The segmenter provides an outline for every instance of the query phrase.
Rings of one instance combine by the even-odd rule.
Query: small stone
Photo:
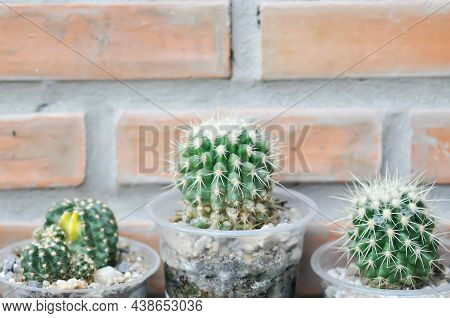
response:
[[[290,260],[294,262],[296,262],[300,260],[302,252],[303,251],[298,248],[296,248],[291,251],[291,253]]]
[[[44,280],[42,283],[43,287],[46,288],[50,286],[51,285],[49,281]]]
[[[217,242],[212,242],[210,247],[209,250],[209,254],[210,256],[214,256],[218,254],[219,250],[219,243]]]
[[[202,236],[201,238],[197,240],[194,244],[194,256],[196,256],[202,253],[207,247],[207,246],[211,245],[212,240],[210,237],[206,236]]]
[[[15,283],[16,282],[14,278],[10,278],[8,281],[11,283]]]
[[[72,278],[66,281],[64,280],[57,280],[55,284],[53,284],[57,286],[55,287],[62,290],[68,290],[83,289],[88,287],[87,283],[81,280],[78,280],[74,278]]]
[[[128,262],[124,261],[123,261],[117,266],[117,270],[123,273],[124,273],[130,270],[130,264]]]
[[[0,278],[5,278],[5,273],[1,272],[0,273]]]
[[[20,273],[22,268],[21,268],[20,264],[16,263],[13,265],[13,272],[17,274]]]
[[[256,239],[253,237],[241,237],[240,239],[239,237],[240,244],[243,250],[251,252],[254,251],[258,250],[259,247],[257,239]]]
[[[258,246],[263,249],[265,250],[269,250],[273,248],[277,242],[275,241],[274,237],[270,235],[268,235],[261,237],[257,242]]]
[[[27,283],[29,287],[37,288],[41,288],[42,286],[42,284],[36,281],[28,281]]]
[[[123,276],[121,272],[110,266],[108,266],[97,270],[94,274],[94,278],[95,282],[100,283],[106,285],[111,285],[117,282],[121,279],[123,279]]]
[[[247,253],[244,253],[242,257],[242,261],[247,264],[250,265],[253,261],[253,256],[252,258],[251,254]]]
[[[16,257],[14,255],[10,255],[4,260],[3,264],[3,268],[2,272],[6,274],[8,272],[13,270],[13,267],[16,262]]]
[[[24,277],[23,274],[15,274],[15,278],[17,282],[19,282],[23,281]]]
[[[177,233],[177,235],[174,235],[173,238],[168,236],[165,238],[166,242],[169,246],[171,248],[175,251],[180,255],[184,257],[191,257],[193,256],[194,246],[194,242],[195,244],[194,238],[190,235],[183,233]]]
[[[13,272],[8,272],[6,273],[4,278],[7,280],[10,280],[13,276]]]

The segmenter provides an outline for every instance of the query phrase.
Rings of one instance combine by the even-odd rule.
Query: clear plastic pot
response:
[[[291,214],[291,222],[272,227],[256,230],[229,231],[201,229],[169,222],[169,218],[182,208],[181,193],[175,189],[167,192],[154,199],[147,207],[158,228],[160,236],[160,253],[164,264],[166,283],[166,292],[169,297],[294,297],[295,291],[296,275],[303,248],[303,241],[306,225],[313,217],[317,207],[311,199],[295,191],[276,188],[273,193],[276,198],[286,200]]]
[[[146,245],[136,241],[124,238],[120,238],[120,242],[126,243],[129,247],[130,251],[134,252],[143,258],[145,263],[148,264],[146,273],[139,278],[130,282],[100,288],[92,289],[63,290],[46,288],[38,288],[20,285],[5,280],[0,278],[0,297],[9,298],[76,298],[97,297],[120,298],[138,298],[145,297],[147,292],[147,283],[149,279],[158,269],[160,265],[160,259],[156,251]],[[0,264],[10,255],[14,253],[18,248],[23,248],[32,241],[28,240],[10,245],[0,251]]]
[[[315,273],[320,277],[323,295],[328,298],[382,298],[386,297],[395,298],[406,298],[410,297],[414,298],[425,297],[450,297],[450,285],[449,283],[434,287],[426,287],[414,290],[392,290],[372,288],[364,286],[355,285],[336,278],[328,274],[329,270],[338,267],[344,268],[347,261],[346,257],[342,257],[344,252],[337,249],[341,246],[341,242],[333,241],[323,245],[314,252],[311,259],[311,266]],[[450,256],[449,252],[450,244],[450,240],[444,240],[443,244],[447,250],[441,247],[441,256],[443,259],[443,263],[448,269],[450,265]]]

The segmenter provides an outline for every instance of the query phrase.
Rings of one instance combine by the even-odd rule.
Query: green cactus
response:
[[[55,238],[59,239],[63,241],[65,240],[65,233],[59,226],[55,225],[52,225],[45,228],[41,229],[40,229],[34,233],[34,237],[36,241],[41,241],[45,239],[49,239],[52,240]]]
[[[47,213],[44,227],[46,228],[57,225],[64,231],[66,242],[74,255],[79,254],[87,254],[94,262],[97,268],[101,268],[107,266],[115,266],[117,255],[117,244],[118,240],[117,225],[113,212],[104,204],[100,200],[86,199],[81,199],[67,200],[56,203]]]
[[[96,268],[95,264],[91,257],[86,254],[77,254],[72,258],[71,263],[71,268],[72,276],[77,279],[83,279],[87,281],[91,281]]]
[[[371,287],[391,289],[418,288],[422,286],[433,276],[440,272],[438,246],[440,242],[434,233],[435,223],[430,211],[426,196],[431,188],[420,184],[419,178],[407,183],[403,182],[397,177],[385,176],[385,178],[379,177],[372,181],[357,181],[351,191],[349,200],[352,204],[352,228],[347,234],[346,248],[355,261],[361,277]]]
[[[182,220],[195,227],[228,230],[258,229],[267,223],[277,223],[277,208],[272,195],[273,182],[272,177],[276,169],[272,147],[273,142],[265,138],[259,127],[255,124],[241,123],[237,124],[233,121],[207,121],[191,128],[185,142],[180,143],[180,157],[176,165],[176,185],[181,190],[186,208],[176,216],[174,220]]]
[[[70,253],[68,248],[64,241],[54,236],[52,239],[47,238],[40,241],[36,241],[27,246],[22,253],[21,264],[24,270],[24,276],[26,280],[44,281],[55,282],[56,280],[69,278],[70,274],[71,264]]]

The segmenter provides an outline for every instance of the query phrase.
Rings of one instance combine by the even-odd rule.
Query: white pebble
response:
[[[97,270],[94,274],[94,278],[95,282],[107,285],[111,285],[122,280],[123,282],[123,276],[121,272],[110,266],[108,266]]]

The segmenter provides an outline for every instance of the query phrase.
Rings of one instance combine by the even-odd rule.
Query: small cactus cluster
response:
[[[118,236],[117,231],[118,227],[113,213],[108,206],[98,200],[90,199],[75,199],[73,200],[65,200],[55,203],[52,208],[48,211],[44,226],[45,228],[57,225],[65,232],[66,241],[69,241],[69,247],[74,253],[82,252],[90,256],[98,269],[107,266],[115,266],[117,254],[117,248]]]
[[[185,205],[185,209],[174,218],[175,222],[181,220],[195,227],[228,230],[242,230],[257,229],[269,223],[277,223],[277,208],[276,203],[272,197],[273,175],[277,169],[274,162],[273,141],[266,138],[259,127],[255,124],[227,119],[225,120],[208,120],[189,128],[186,140],[179,144],[179,159],[175,166],[176,171],[176,185],[182,193]]]
[[[52,282],[61,279],[67,279],[71,272],[71,258],[69,250],[66,244],[61,239],[54,237],[53,239],[49,238],[45,238],[38,241],[33,242],[23,251],[21,263],[24,270],[24,276],[26,280],[33,280],[41,282],[45,280]]]
[[[78,279],[91,280],[92,276],[96,269],[96,266],[94,262],[90,256],[86,254],[82,253],[77,253],[79,254],[75,254],[72,258],[72,273],[74,273],[74,277]]]
[[[438,249],[440,242],[434,231],[435,225],[427,199],[427,195],[432,187],[422,185],[419,178],[413,180],[409,182],[402,182],[399,177],[387,175],[383,177],[378,177],[371,181],[356,181],[354,188],[350,189],[350,194],[348,199],[351,203],[351,218],[352,228],[346,234],[347,239],[344,245],[359,270],[359,274],[365,283],[371,287],[392,289],[419,288],[425,284],[435,275],[439,274],[441,270]]]
[[[90,282],[96,269],[110,265],[114,266],[116,262],[118,237],[117,226],[113,213],[107,206],[98,200],[89,199],[66,200],[57,203],[48,211],[43,229],[36,231],[34,235],[34,241],[23,250],[21,262],[26,280],[46,281],[53,282],[57,280],[64,280],[70,278],[83,279]]]

